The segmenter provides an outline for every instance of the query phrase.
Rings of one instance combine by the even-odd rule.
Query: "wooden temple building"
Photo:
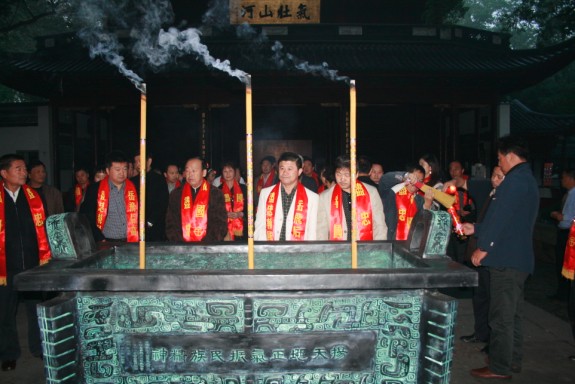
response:
[[[349,137],[349,87],[346,81],[333,80],[297,69],[307,64],[332,70],[357,82],[358,126],[357,152],[383,164],[385,170],[401,169],[407,162],[416,161],[424,153],[435,153],[444,166],[453,159],[459,159],[468,167],[476,163],[492,166],[495,160],[494,146],[498,137],[510,132],[511,106],[503,96],[538,83],[575,60],[575,39],[546,49],[511,50],[508,35],[457,26],[422,24],[425,0],[395,2],[338,0],[281,2],[309,4],[310,23],[299,20],[247,20],[249,12],[239,13],[240,20],[226,28],[203,26],[201,41],[213,57],[231,62],[231,66],[251,74],[253,90],[254,158],[256,162],[264,155],[294,148],[320,162],[328,162],[346,151]],[[37,51],[27,55],[0,52],[0,83],[29,94],[40,96],[48,100],[44,114],[48,130],[49,150],[56,185],[65,190],[71,186],[74,165],[94,167],[111,148],[135,152],[138,144],[140,91],[102,57],[91,58],[87,47],[76,34],[38,37]],[[154,155],[157,167],[170,161],[182,164],[187,157],[201,154],[217,167],[224,160],[231,159],[245,164],[245,85],[238,79],[207,66],[194,54],[185,55],[155,71],[127,51],[122,53],[127,66],[143,78],[147,85],[148,115],[148,148]],[[172,1],[176,18],[174,25],[187,21],[186,27],[200,27],[207,1]],[[251,21],[251,38],[239,36],[237,30],[239,22]],[[274,58],[276,42],[281,42],[284,64],[280,67]],[[277,1],[251,1],[256,7]],[[127,32],[118,30],[118,36],[128,38]],[[242,5],[242,0],[231,0],[229,4]]]

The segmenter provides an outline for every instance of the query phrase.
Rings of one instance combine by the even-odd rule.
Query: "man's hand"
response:
[[[460,226],[463,228],[463,234],[464,232],[467,236],[472,235],[475,233],[475,224],[469,223],[464,223]]]
[[[472,264],[475,266],[480,266],[481,264],[482,259],[486,257],[488,253],[485,251],[478,249],[477,249],[472,253],[471,258]]]

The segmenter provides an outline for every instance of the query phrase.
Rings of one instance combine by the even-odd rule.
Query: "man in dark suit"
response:
[[[524,284],[529,274],[533,272],[534,264],[534,253],[532,241],[532,235],[539,204],[538,187],[527,160],[529,155],[528,146],[524,139],[512,136],[507,136],[500,139],[498,147],[498,163],[506,177],[498,188],[496,198],[492,199],[482,222],[477,224],[463,223],[465,234],[470,235],[474,234],[477,239],[477,247],[471,255],[472,264],[489,268],[491,300],[489,308],[489,324],[491,329],[489,357],[489,366],[471,370],[471,374],[476,377],[494,379],[511,379],[511,372],[517,372],[521,370],[523,336],[522,331]]]
[[[228,217],[225,205],[223,193],[204,179],[207,173],[207,163],[198,157],[188,160],[184,169],[185,183],[173,190],[169,197],[168,209],[166,215],[166,235],[169,241],[188,242],[208,242],[223,241],[228,231]]]
[[[45,226],[46,213],[41,198],[37,191],[25,184],[27,175],[26,164],[21,156],[14,154],[8,154],[0,157],[0,349],[1,371],[7,371],[14,370],[21,353],[16,316],[19,302],[24,302],[28,320],[28,346],[31,353],[37,357],[42,357],[42,348],[36,310],[37,301],[41,298],[31,294],[21,295],[15,290],[13,280],[15,275],[29,269],[48,262],[51,257]]]
[[[165,241],[165,220],[168,203],[169,195],[164,177],[159,173],[152,169],[152,155],[148,153],[146,164],[142,165],[140,159],[140,155],[136,155],[134,158],[135,169],[138,174],[130,179],[135,186],[137,192],[139,197],[141,196],[140,191],[140,173],[142,169],[146,169],[146,198],[145,207],[146,235],[145,237],[147,241]]]

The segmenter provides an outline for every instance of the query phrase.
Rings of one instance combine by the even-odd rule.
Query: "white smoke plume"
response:
[[[332,81],[342,81],[349,83],[350,79],[346,76],[339,75],[337,70],[330,69],[328,64],[324,62],[321,64],[311,64],[307,61],[298,58],[292,54],[283,52],[283,45],[277,40],[272,47],[272,51],[274,52],[273,58],[276,64],[280,68],[288,68],[291,66],[301,71],[326,78]]]
[[[158,43],[158,48],[154,53],[156,54],[148,56],[152,65],[162,65],[173,58],[192,53],[197,55],[200,60],[206,65],[224,72],[236,78],[245,83],[248,81],[248,74],[241,70],[232,68],[229,60],[220,60],[210,55],[208,48],[205,44],[201,43],[201,33],[198,29],[191,28],[181,31],[176,28],[169,28],[168,31],[161,30],[159,34]]]
[[[90,2],[80,2],[78,5],[77,16],[86,27],[79,31],[79,36],[83,39],[90,50],[91,59],[100,56],[108,62],[118,68],[119,72],[131,81],[142,92],[141,85],[143,79],[133,71],[128,69],[120,52],[123,48],[119,42],[116,34],[109,31],[107,24],[113,24],[120,28],[126,27],[122,19],[113,16],[125,11],[125,3],[119,3],[111,7],[112,3],[105,0],[97,0]]]
[[[191,28],[181,31],[172,26],[166,31],[161,26],[173,24],[174,17],[170,2],[166,0],[77,0],[77,15],[85,27],[78,33],[89,48],[91,57],[99,56],[114,66],[135,85],[140,91],[144,92],[141,84],[144,80],[132,70],[127,68],[123,55],[119,53],[125,49],[119,41],[115,31],[130,28],[131,49],[134,57],[142,59],[153,68],[157,69],[187,54],[194,54],[207,66],[223,71],[237,78],[243,82],[247,82],[248,76],[246,72],[232,68],[229,60],[221,60],[211,56],[207,46],[200,41],[201,33],[198,29]]]

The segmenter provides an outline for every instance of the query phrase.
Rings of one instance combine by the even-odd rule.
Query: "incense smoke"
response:
[[[90,56],[93,60],[96,56],[101,56],[106,61],[118,68],[119,72],[126,77],[141,91],[140,85],[144,80],[133,71],[127,68],[124,62],[124,58],[119,52],[124,48],[119,42],[116,34],[106,31],[108,24],[113,24],[120,28],[126,26],[122,19],[115,18],[114,15],[127,11],[119,4],[118,9],[111,7],[109,2],[104,0],[101,2],[80,2],[77,13],[78,17],[86,27],[79,31],[78,35],[88,46],[90,50]]]
[[[232,68],[230,61],[216,58],[211,55],[207,46],[201,42],[202,31],[195,28],[181,30],[173,26],[174,16],[170,1],[166,0],[77,0],[77,17],[85,26],[78,34],[89,48],[91,58],[99,56],[114,66],[140,90],[144,92],[141,86],[143,79],[126,65],[124,56],[120,52],[131,49],[134,57],[141,60],[155,71],[185,55],[193,54],[205,65],[224,72],[246,83],[249,77],[247,73],[239,69]],[[272,47],[273,54],[272,59],[279,68],[292,68],[331,80],[350,82],[348,77],[339,75],[337,70],[330,69],[327,63],[312,64],[284,51],[281,43],[277,40]],[[223,29],[230,27],[228,0],[212,0],[208,9],[202,19],[205,26]],[[268,42],[268,38],[263,32],[259,33],[248,24],[236,25],[236,34],[238,38],[249,41],[252,48],[258,48],[264,43]],[[129,30],[129,43],[132,47],[126,47],[121,44],[115,31]],[[252,60],[256,59],[253,51],[250,55]]]
[[[221,60],[211,56],[207,46],[200,41],[201,33],[198,29],[191,28],[181,31],[172,26],[166,31],[161,27],[173,23],[174,17],[170,2],[166,0],[147,0],[133,1],[127,0],[116,2],[105,0],[97,0],[85,1],[79,0],[77,15],[85,27],[78,33],[89,48],[91,58],[99,56],[114,66],[136,86],[140,91],[145,92],[141,86],[143,79],[132,70],[127,68],[121,51],[126,49],[119,41],[115,30],[127,29],[131,25],[129,35],[132,42],[131,51],[135,57],[143,60],[150,66],[156,70],[182,56],[191,53],[196,54],[205,65],[223,71],[245,83],[248,78],[248,73],[231,67],[229,60]]]
[[[337,70],[330,69],[328,64],[324,62],[320,64],[311,64],[307,61],[299,59],[292,54],[283,52],[283,46],[279,41],[275,41],[271,49],[274,53],[272,59],[278,68],[287,68],[292,67],[303,72],[318,76],[321,76],[332,81],[344,81],[349,84],[350,79],[346,76],[339,76]],[[227,22],[229,15],[229,0],[211,0],[209,9],[204,15],[202,20],[205,25],[213,26],[217,28],[223,29],[229,26]],[[249,41],[251,45],[261,46],[264,43],[270,41],[264,32],[258,33],[257,30],[247,23],[236,26],[236,36],[244,40]]]
[[[159,50],[156,50],[157,55],[149,56],[151,64],[156,66],[165,64],[174,57],[179,57],[189,53],[194,53],[201,59],[206,66],[210,66],[214,68],[227,73],[245,83],[248,81],[248,74],[241,70],[232,68],[229,60],[221,60],[211,56],[207,46],[200,42],[201,32],[193,27],[183,31],[170,27],[168,31],[160,30],[158,41]]]
[[[323,77],[333,81],[344,81],[348,84],[350,80],[349,77],[339,75],[337,70],[330,69],[328,64],[324,62],[321,64],[311,64],[307,61],[301,60],[290,53],[283,53],[283,45],[277,40],[271,48],[274,53],[273,58],[277,66],[280,68],[288,67],[292,65],[297,69],[314,75]]]

